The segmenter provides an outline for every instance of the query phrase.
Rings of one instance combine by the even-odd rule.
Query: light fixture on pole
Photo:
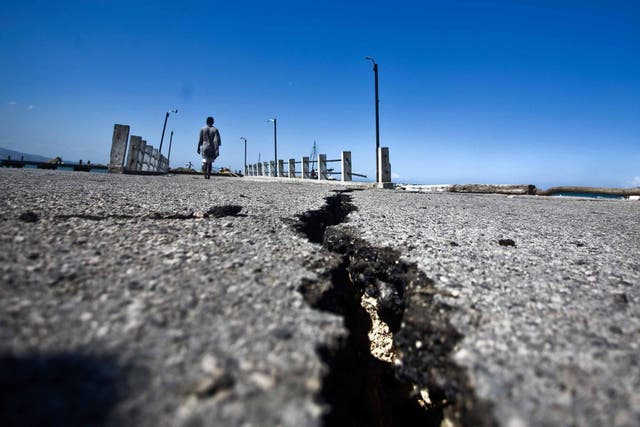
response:
[[[163,140],[166,128],[168,118],[171,112],[172,113],[177,113],[178,111],[177,109],[173,109],[166,112],[163,128],[162,133],[159,149],[159,153],[161,153],[163,142]]]
[[[247,139],[244,137],[240,137],[240,139],[244,141],[244,174],[246,177],[247,173]]]
[[[367,56],[365,59],[371,61],[373,65],[374,76],[375,82],[375,105],[376,127],[376,182],[380,181],[379,180],[379,175],[380,171],[378,170],[379,158],[379,154],[378,153],[380,145],[379,128],[379,107],[378,84],[378,65],[372,57]]]
[[[277,120],[278,119],[274,118],[272,119],[268,119],[267,122],[273,122],[274,126],[274,161],[275,159],[274,167],[276,170],[274,170],[274,176],[277,176],[277,167],[278,162],[277,155]]]

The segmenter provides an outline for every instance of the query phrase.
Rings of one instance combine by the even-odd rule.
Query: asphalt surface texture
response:
[[[419,194],[377,189],[344,192],[337,185],[199,176],[140,176],[54,171],[0,169],[0,421],[2,425],[280,426],[387,425],[614,426],[640,426],[640,202],[629,201],[463,194]],[[368,357],[353,337],[368,323],[352,302],[364,293],[378,298],[381,315],[393,329],[394,363],[376,365],[349,358],[350,354]],[[412,398],[430,396],[429,419],[414,418],[405,401],[396,403],[407,388]],[[403,382],[385,380],[389,371]],[[364,404],[353,397],[354,392],[364,396]]]

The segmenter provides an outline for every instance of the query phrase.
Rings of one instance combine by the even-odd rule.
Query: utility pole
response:
[[[244,137],[239,138],[244,141],[244,175],[247,175],[247,139]]]
[[[278,119],[274,118],[273,119],[269,119],[266,121],[273,122],[274,126],[274,167],[276,171],[274,176],[277,176],[277,166],[278,162],[277,153],[277,120]]]
[[[378,150],[380,146],[379,125],[379,105],[378,82],[378,65],[372,57],[366,57],[365,59],[369,60],[373,63],[373,67],[375,84],[375,108],[376,130],[376,182],[380,181],[379,178],[380,171],[378,170],[379,158]]]
[[[174,133],[174,132],[172,129],[170,135],[170,140],[168,152],[167,159],[167,166],[168,166],[170,158],[171,149],[172,145],[172,140]]]

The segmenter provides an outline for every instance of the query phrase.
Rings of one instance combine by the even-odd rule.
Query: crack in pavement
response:
[[[69,214],[57,215],[53,218],[60,220],[77,219],[82,219],[94,221],[100,221],[110,219],[123,219],[130,220],[134,219],[151,220],[170,220],[174,219],[183,220],[209,218],[218,218],[230,216],[233,217],[245,217],[247,214],[239,214],[243,206],[233,205],[223,205],[219,206],[215,206],[206,211],[188,211],[177,213],[173,213],[153,212],[146,215],[107,214],[100,215],[88,214]]]
[[[377,248],[356,237],[355,230],[330,227],[346,221],[348,214],[357,208],[350,203],[351,197],[338,190],[336,195],[328,197],[326,205],[319,209],[300,215],[294,227],[313,242],[320,243],[338,258],[319,281],[304,281],[298,290],[312,307],[342,315],[349,335],[345,341],[321,348],[319,352],[329,367],[329,374],[325,377],[322,396],[332,407],[324,419],[325,425],[377,425],[381,426],[424,425],[439,426],[445,419],[450,425],[497,426],[489,403],[480,400],[476,397],[465,368],[458,366],[451,357],[455,347],[463,337],[449,322],[451,308],[434,297],[438,293],[433,282],[414,264],[400,260],[400,253],[389,248]],[[370,353],[369,332],[372,320],[360,303],[363,295],[375,299],[379,318],[388,325],[393,335],[393,348],[396,359],[393,365],[374,358]]]

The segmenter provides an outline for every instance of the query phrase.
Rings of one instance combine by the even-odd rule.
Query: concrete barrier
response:
[[[378,167],[379,175],[378,182],[382,184],[391,182],[391,167],[389,157],[389,151],[388,147],[378,147]]]
[[[296,177],[295,160],[296,159],[289,159],[288,164],[288,177],[290,178],[294,178]]]
[[[108,167],[109,172],[122,173],[123,171],[132,172],[155,172],[166,173],[169,168],[169,161],[159,150],[148,144],[141,136],[133,135],[129,136],[130,127],[126,125],[115,124],[112,142],[110,161]]]
[[[303,156],[300,162],[301,166],[299,170],[296,169],[297,162],[292,158],[288,159],[287,171],[285,174],[285,159],[280,159],[276,162],[272,160],[254,164],[247,165],[247,171],[246,176],[279,177],[287,177],[291,179],[313,179],[319,181],[329,180],[333,181],[337,180],[332,175],[341,175],[340,182],[352,182],[354,176],[365,178],[368,176],[352,172],[352,156],[351,151],[343,151],[339,159],[328,160],[326,154],[319,154],[316,162],[311,162],[309,156]],[[391,169],[389,160],[388,147],[383,147],[380,152],[382,160],[378,166],[382,168],[382,188],[392,188],[391,177]],[[327,164],[334,163],[340,163],[339,173],[335,167],[328,169]],[[313,163],[317,163],[317,170],[311,168]]]
[[[343,151],[341,158],[341,180],[344,182],[352,181],[351,155],[351,151]]]
[[[130,127],[127,125],[115,124],[112,139],[112,144],[109,163],[108,167],[108,171],[112,173],[120,173],[123,171],[124,167],[127,145],[129,137]]]
[[[138,152],[137,159],[136,171],[141,171],[143,170],[144,162],[144,158],[146,150],[147,141],[145,140],[141,140],[140,145]]]
[[[280,159],[277,162],[277,176],[280,177],[284,177],[284,160]]]
[[[137,158],[141,143],[142,139],[140,136],[131,135],[130,137],[128,155],[127,154],[126,170],[136,170],[137,166]]]
[[[327,163],[326,154],[319,154],[318,157],[318,168],[317,179],[320,180],[325,180],[328,178],[327,171]]]

